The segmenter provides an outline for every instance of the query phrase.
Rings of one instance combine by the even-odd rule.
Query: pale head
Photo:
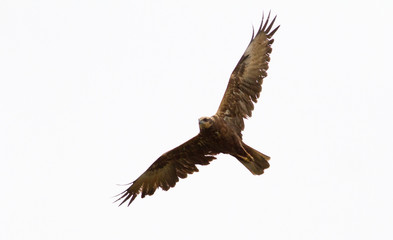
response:
[[[206,129],[212,126],[214,121],[213,118],[209,117],[202,117],[200,118],[199,119],[199,126],[200,130]]]

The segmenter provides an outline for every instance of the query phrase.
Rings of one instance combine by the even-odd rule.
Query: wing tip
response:
[[[114,203],[118,202],[119,201],[124,198],[118,206],[119,207],[125,203],[125,202],[131,198],[131,199],[127,206],[128,206],[132,203],[135,198],[136,198],[137,194],[132,194],[128,192],[128,189],[124,191],[119,194],[118,194],[113,197],[119,197],[117,196],[121,195],[118,199],[113,202]]]
[[[252,28],[253,32],[252,30],[252,36],[250,42],[252,42],[252,39],[253,41],[255,34],[255,30],[253,25]]]
[[[127,206],[127,207],[135,200],[139,193],[139,191],[135,191],[131,190],[131,189],[136,181],[134,181],[132,182],[124,185],[131,185],[131,186],[122,192],[114,196],[115,197],[121,196],[118,199],[113,202],[114,203],[118,202],[118,201],[122,200],[120,204],[118,205],[119,207],[129,200],[130,198],[130,201]]]
[[[257,35],[262,32],[264,32],[270,39],[274,34],[278,29],[279,29],[280,25],[275,28],[271,31],[272,28],[277,17],[277,15],[276,14],[270,23],[269,22],[271,14],[271,10],[270,9],[267,17],[265,22],[264,19],[264,11],[262,14],[262,20],[260,26],[256,35]]]

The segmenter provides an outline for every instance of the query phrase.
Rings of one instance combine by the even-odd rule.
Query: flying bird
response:
[[[253,175],[261,175],[269,165],[268,161],[270,157],[260,152],[245,144],[242,140],[242,132],[244,129],[244,119],[251,117],[254,106],[261,93],[263,79],[267,76],[268,65],[270,58],[269,56],[272,50],[271,46],[274,41],[272,37],[280,26],[278,26],[272,30],[276,17],[269,23],[270,11],[265,23],[263,18],[260,26],[256,34],[253,32],[251,40],[248,46],[231,75],[225,92],[216,114],[210,117],[203,117],[199,118],[199,126],[200,132],[194,137],[177,147],[163,154],[138,178],[123,192],[119,194],[120,198],[115,201],[122,200],[119,206],[128,201],[128,207],[140,193],[143,199],[146,195],[153,195],[157,188],[161,188],[166,191],[174,186],[179,180],[179,178],[186,178],[188,174],[198,172],[197,164],[202,165],[207,165],[213,160],[217,158],[214,156],[220,153],[229,154],[239,160]]]

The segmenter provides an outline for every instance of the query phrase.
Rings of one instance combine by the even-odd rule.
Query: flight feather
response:
[[[244,118],[251,117],[254,106],[260,95],[262,88],[263,79],[267,76],[268,64],[270,60],[270,54],[272,50],[271,45],[274,41],[272,37],[280,26],[278,26],[272,30],[276,17],[269,23],[270,12],[265,22],[263,18],[260,26],[255,36],[254,33],[248,46],[231,75],[228,85],[216,114],[235,126],[239,134],[244,130]]]

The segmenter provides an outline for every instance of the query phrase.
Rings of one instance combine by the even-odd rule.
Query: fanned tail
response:
[[[247,158],[247,160],[243,159],[240,157],[236,157],[252,174],[256,175],[260,175],[264,173],[264,169],[266,169],[271,165],[267,162],[270,160],[270,157],[254,149],[243,143],[243,146],[246,151],[254,158],[252,159]]]

